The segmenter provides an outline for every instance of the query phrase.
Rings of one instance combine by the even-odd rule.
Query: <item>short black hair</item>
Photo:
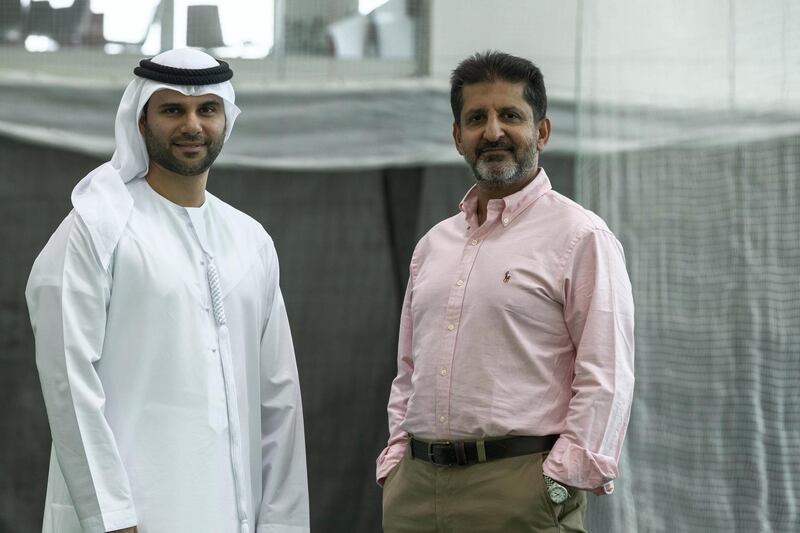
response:
[[[537,122],[546,116],[547,106],[547,99],[543,76],[539,68],[529,60],[498,51],[488,51],[476,53],[461,62],[452,73],[450,78],[451,86],[450,99],[455,122],[460,125],[460,116],[463,106],[463,86],[484,82],[504,81],[512,83],[525,82],[523,96],[534,112],[534,121]]]

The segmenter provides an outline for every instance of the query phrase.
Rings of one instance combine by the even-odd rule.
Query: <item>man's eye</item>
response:
[[[212,114],[216,112],[217,111],[216,107],[212,106],[205,106],[200,109],[200,113],[207,114]]]
[[[173,115],[179,113],[181,109],[177,108],[163,108],[162,113],[169,115]]]

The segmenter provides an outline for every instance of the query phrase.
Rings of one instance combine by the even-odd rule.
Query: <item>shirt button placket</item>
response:
[[[469,271],[477,256],[480,240],[473,238],[468,240],[462,251],[462,257],[456,273],[457,278],[451,289],[445,314],[445,322],[446,338],[440,360],[436,390],[436,421],[439,433],[446,435],[451,413],[449,401],[451,394],[452,381],[450,376],[455,352],[456,339],[461,316],[466,286],[466,275]]]

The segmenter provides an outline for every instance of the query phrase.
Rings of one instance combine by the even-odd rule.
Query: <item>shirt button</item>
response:
[[[212,347],[211,350],[214,354],[215,353],[217,352],[217,348],[216,347]]]
[[[478,244],[478,240],[473,239],[471,242],[471,243],[473,246]]]
[[[445,423],[447,419],[448,418],[444,415],[441,415],[439,418],[439,422],[441,423]]]
[[[456,328],[455,327],[453,324],[448,324],[447,326],[447,330],[452,331]]]
[[[462,286],[464,283],[464,281],[460,279],[455,283],[459,286]]]
[[[440,371],[440,373],[442,376],[446,376],[447,374],[447,370],[446,368],[442,368]]]
[[[507,225],[509,221],[509,219],[508,218],[504,218],[502,222],[503,222],[503,225]]]

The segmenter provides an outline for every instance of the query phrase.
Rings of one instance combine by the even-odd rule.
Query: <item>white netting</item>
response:
[[[579,158],[576,169],[578,200],[605,217],[624,244],[636,299],[636,395],[617,494],[590,502],[591,531],[636,532],[800,532],[800,272],[800,188],[796,182],[800,167],[800,77],[800,9],[788,1],[637,2],[630,0],[584,3],[579,98]]]

